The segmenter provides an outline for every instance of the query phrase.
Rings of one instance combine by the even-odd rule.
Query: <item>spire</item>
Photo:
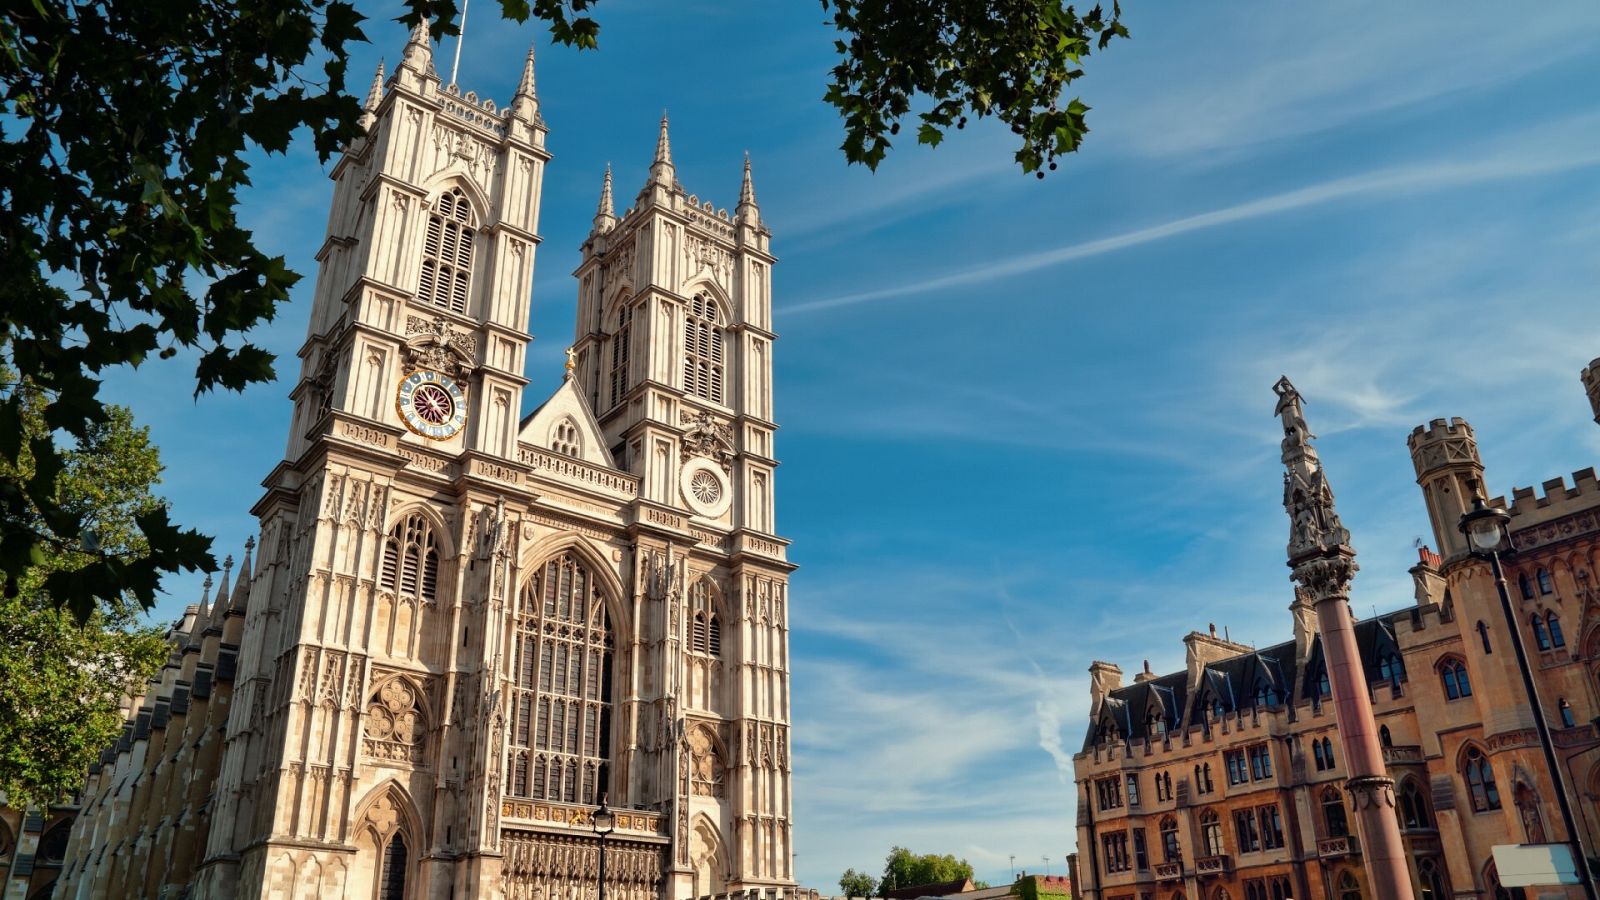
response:
[[[660,127],[654,160],[650,168],[650,182],[662,184],[671,187],[675,181],[675,169],[671,158],[669,134],[669,123],[667,114],[664,110],[660,123]]]
[[[256,539],[252,536],[246,539],[243,560],[235,585],[229,608],[241,610],[245,607],[249,592],[252,570],[252,557]]]
[[[744,163],[743,176],[738,205],[736,209],[736,220],[740,222],[755,225],[759,224],[759,211],[754,193],[750,157],[746,151]]]
[[[202,597],[199,605],[202,610],[206,608],[210,598],[210,593],[213,586],[213,579],[211,575],[207,574],[203,582],[203,588]]]
[[[216,603],[219,605],[224,605],[228,594],[228,587],[230,575],[234,562],[231,554],[224,559],[222,575],[219,581],[216,596]]]
[[[594,229],[598,232],[609,231],[616,221],[613,198],[613,183],[611,167],[608,162],[606,169],[596,215],[594,219]]]
[[[1325,477],[1304,416],[1301,395],[1284,376],[1273,387],[1278,397],[1275,412],[1283,421],[1282,460],[1284,464],[1284,505],[1292,523],[1288,551],[1289,563],[1298,572],[1301,563],[1320,557],[1355,555],[1349,546],[1350,534],[1342,525],[1335,508],[1334,497]]]
[[[512,115],[532,123],[538,116],[538,104],[535,85],[534,64],[534,46],[530,45],[519,84],[511,104]]]
[[[380,60],[360,117],[359,123],[362,128],[369,132],[376,121],[376,112],[382,98],[384,73],[384,61]]]
[[[404,49],[400,66],[412,69],[418,73],[425,76],[433,73],[432,52],[432,42],[428,20],[424,17],[414,28]]]

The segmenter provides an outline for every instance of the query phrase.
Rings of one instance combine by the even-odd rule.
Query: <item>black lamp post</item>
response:
[[[606,838],[614,829],[615,817],[607,805],[605,795],[602,795],[601,806],[593,812],[591,824],[599,839],[598,862],[598,900],[605,900],[606,892]]]
[[[1468,537],[1472,554],[1489,561],[1518,666],[1530,706],[1536,729],[1551,777],[1563,823],[1575,856],[1574,861],[1587,898],[1596,900],[1596,891],[1568,797],[1565,774],[1557,756],[1525,648],[1517,616],[1511,601],[1500,560],[1501,553],[1511,550],[1507,525],[1511,517],[1501,509],[1488,507],[1482,497],[1476,497],[1472,510],[1464,515],[1459,524],[1460,530]]]

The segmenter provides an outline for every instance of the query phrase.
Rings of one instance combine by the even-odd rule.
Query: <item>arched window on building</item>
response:
[[[1519,587],[1521,595],[1524,600],[1532,600],[1535,596],[1532,582],[1527,573],[1523,572],[1518,577]]]
[[[1484,876],[1489,895],[1492,900],[1525,900],[1526,893],[1522,887],[1507,888],[1501,884],[1494,862],[1490,862],[1485,870]]]
[[[1546,624],[1552,647],[1557,648],[1564,648],[1566,644],[1559,617],[1555,612],[1551,611],[1546,613]]]
[[[1327,698],[1331,696],[1331,685],[1326,667],[1324,666],[1319,671],[1317,682],[1317,698]]]
[[[1553,582],[1550,573],[1545,569],[1542,568],[1537,571],[1537,580],[1540,594],[1547,595],[1553,593]]]
[[[397,594],[431,603],[437,599],[439,556],[430,521],[419,513],[407,516],[393,526],[384,544],[380,568],[379,587]]]
[[[1449,896],[1446,890],[1443,874],[1438,860],[1431,858],[1424,858],[1418,864],[1418,877],[1420,888],[1417,900],[1448,900]]]
[[[1312,742],[1315,769],[1319,771],[1327,770],[1328,766],[1323,756],[1321,741],[1313,738]]]
[[[1202,770],[1204,781],[1204,793],[1210,793],[1214,791],[1214,784],[1210,764],[1207,762],[1202,765]]]
[[[1179,831],[1178,824],[1175,818],[1169,816],[1162,819],[1159,828],[1161,843],[1163,850],[1164,862],[1170,863],[1181,862],[1182,856],[1179,840]]]
[[[1398,688],[1404,675],[1404,669],[1403,664],[1399,657],[1387,649],[1381,652],[1377,659],[1379,679],[1386,681],[1394,688]]]
[[[382,858],[382,871],[379,879],[378,896],[379,900],[406,900],[407,871],[409,864],[409,853],[403,834],[396,832],[385,847]]]
[[[1467,669],[1463,661],[1455,657],[1447,657],[1439,664],[1439,670],[1444,690],[1447,700],[1453,700],[1472,696],[1472,691],[1470,680]]]
[[[1339,900],[1363,900],[1363,896],[1358,879],[1351,870],[1345,869],[1339,877],[1337,885],[1337,893]]]
[[[1279,876],[1269,879],[1271,889],[1270,900],[1293,900],[1293,889],[1288,877]]]
[[[1403,828],[1410,829],[1427,828],[1431,827],[1431,818],[1426,798],[1415,779],[1406,778],[1400,787],[1399,798],[1400,820]]]
[[[1200,815],[1199,820],[1201,827],[1202,847],[1205,856],[1219,856],[1225,853],[1222,828],[1218,815],[1214,810],[1206,809]]]
[[[724,339],[719,307],[715,300],[704,294],[696,294],[690,301],[684,317],[684,358],[683,371],[685,392],[719,404],[724,403]]]
[[[592,804],[605,792],[609,758],[614,640],[603,591],[587,564],[569,551],[539,565],[522,591],[515,620],[515,703],[508,764],[508,793],[528,798]]]
[[[442,194],[429,215],[425,236],[418,291],[418,299],[458,313],[465,313],[472,270],[474,221],[471,207],[464,193],[457,187]]]
[[[1379,731],[1380,746],[1386,748],[1391,748],[1393,745],[1392,735],[1387,725],[1381,725]]]
[[[720,656],[722,638],[720,621],[716,611],[714,599],[708,578],[701,577],[691,589],[690,596],[693,613],[690,641],[692,652],[703,655]]]
[[[1518,783],[1514,792],[1514,802],[1523,826],[1526,842],[1532,844],[1544,843],[1546,839],[1538,797],[1527,785]]]
[[[618,405],[630,386],[629,374],[631,341],[631,326],[634,313],[634,306],[624,303],[618,313],[618,322],[617,327],[610,337],[610,406]]]
[[[1546,627],[1545,620],[1540,614],[1536,613],[1530,618],[1537,648],[1542,651],[1551,650],[1550,638]]]
[[[1475,627],[1479,634],[1484,654],[1489,655],[1493,653],[1493,649],[1489,637],[1489,631],[1488,627],[1484,621],[1478,620]]]
[[[1558,710],[1561,722],[1563,727],[1570,728],[1575,727],[1575,720],[1573,711],[1569,702],[1564,698],[1558,698]]]
[[[1327,737],[1323,737],[1320,741],[1322,755],[1325,761],[1325,765],[1327,769],[1333,769],[1336,764],[1333,747],[1331,739]]]
[[[1276,705],[1277,701],[1275,692],[1270,685],[1263,683],[1257,687],[1255,695],[1255,706],[1259,708],[1270,708]]]
[[[1343,798],[1338,789],[1330,786],[1324,789],[1320,798],[1320,802],[1327,831],[1328,837],[1343,837],[1349,834],[1347,817]]]
[[[1491,763],[1476,745],[1468,746],[1463,756],[1462,771],[1464,779],[1467,784],[1473,810],[1479,812],[1501,809],[1501,803]]]

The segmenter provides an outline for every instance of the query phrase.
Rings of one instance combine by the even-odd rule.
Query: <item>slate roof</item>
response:
[[[1189,703],[1187,672],[1179,671],[1112,690],[1104,701],[1098,720],[1087,730],[1083,750],[1092,750],[1101,732],[1111,725],[1122,738],[1136,740],[1182,730],[1203,720],[1205,712],[1219,700],[1225,714],[1254,709],[1259,689],[1266,688],[1273,708],[1309,698],[1307,686],[1319,682],[1324,663],[1320,634],[1315,637],[1303,671],[1295,671],[1295,646],[1292,640],[1209,663],[1202,672],[1193,704]],[[1395,660],[1403,679],[1404,669],[1393,627],[1393,618],[1408,614],[1405,609],[1355,623],[1355,634],[1363,669],[1370,683],[1380,681],[1381,659],[1387,654]]]

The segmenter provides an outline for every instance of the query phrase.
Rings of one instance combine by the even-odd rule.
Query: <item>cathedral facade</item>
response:
[[[530,56],[509,107],[440,84],[426,29],[415,31],[391,79],[376,78],[362,117],[368,133],[339,159],[285,453],[253,509],[261,530],[239,569],[176,626],[174,654],[88,780],[54,897],[132,897],[575,900],[596,893],[603,849],[605,895],[620,900],[793,893],[786,540],[775,535],[770,234],[760,219],[748,167],[734,214],[686,193],[676,177],[664,118],[646,185],[619,216],[609,171],[579,270],[576,332],[562,386],[529,416],[521,417],[531,289],[547,151]],[[599,836],[594,813],[604,804],[615,826]]]
[[[1081,896],[1095,900],[1383,900],[1396,895],[1371,884],[1376,838],[1358,827],[1369,809],[1355,782],[1378,787],[1377,809],[1398,825],[1403,881],[1417,900],[1583,897],[1578,887],[1519,888],[1502,885],[1491,848],[1568,840],[1489,562],[1471,554],[1460,524],[1486,486],[1476,434],[1462,419],[1437,419],[1412,431],[1407,443],[1438,551],[1420,548],[1413,574],[1415,603],[1350,624],[1357,652],[1351,680],[1370,703],[1381,771],[1363,778],[1347,750],[1350,727],[1333,710],[1340,677],[1323,646],[1327,628],[1301,588],[1290,605],[1293,638],[1265,649],[1242,645],[1210,629],[1185,636],[1186,667],[1172,674],[1143,671],[1125,685],[1121,668],[1106,661],[1090,666],[1091,722],[1074,764],[1078,790],[1077,873]],[[1591,468],[1486,502],[1509,513],[1511,551],[1503,555],[1509,595],[1584,848],[1592,859],[1600,849],[1600,482]],[[1597,358],[1581,375],[1596,419],[1600,423],[1600,364]],[[1292,518],[1290,555],[1304,523]]]

